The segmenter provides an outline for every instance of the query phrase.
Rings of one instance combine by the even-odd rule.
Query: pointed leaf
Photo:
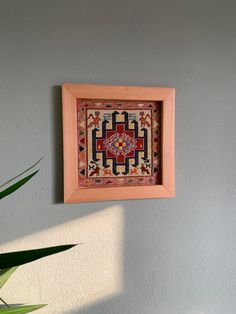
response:
[[[41,304],[43,305],[33,305],[21,306],[5,308],[0,308],[0,314],[24,314],[32,312],[41,308],[47,305],[45,304]]]
[[[22,251],[15,252],[5,253],[0,254],[0,269],[4,269],[20,265],[31,262],[38,259],[67,250],[75,246],[77,244],[73,244],[71,245],[66,245],[50,247],[45,248],[37,249]]]
[[[12,193],[18,189],[27,182],[35,175],[36,175],[39,170],[36,171],[20,180],[4,190],[0,192],[0,199],[2,199],[2,198],[7,196]]]
[[[1,269],[0,272],[0,290],[7,281],[10,277],[15,271],[18,268],[16,267],[11,267],[13,268]]]
[[[44,157],[41,157],[39,160],[27,169],[22,172],[16,176],[12,178],[6,182],[4,184],[0,185],[0,189],[1,189],[5,186],[12,182],[21,176],[29,171],[33,168],[38,164],[39,164]]]

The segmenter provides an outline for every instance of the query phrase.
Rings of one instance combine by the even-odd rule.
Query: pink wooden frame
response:
[[[64,202],[69,203],[114,200],[141,199],[148,198],[169,198],[175,196],[175,162],[174,164],[175,152],[174,148],[175,142],[175,88],[121,86],[74,84],[64,83],[62,87],[63,131],[64,167]],[[162,185],[137,186],[105,187],[96,187],[80,188],[78,185],[78,162],[77,139],[77,118],[76,101],[78,98],[83,99],[101,99],[155,101],[162,101]]]

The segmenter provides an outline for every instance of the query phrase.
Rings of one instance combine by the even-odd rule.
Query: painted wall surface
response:
[[[2,252],[65,243],[84,242],[73,250],[24,266],[18,270],[2,291],[1,296],[11,303],[49,303],[40,313],[61,314],[105,314],[234,314],[236,310],[236,175],[235,165],[236,145],[236,39],[236,1],[200,0],[196,1],[182,0],[125,0],[50,0],[0,0],[0,143],[1,151],[0,180],[3,181],[16,174],[43,156],[40,173],[26,186],[12,196],[1,201],[0,238],[0,248]],[[128,201],[63,205],[62,200],[62,144],[60,84],[65,82],[158,86],[176,87],[176,179],[177,195],[175,199]]]

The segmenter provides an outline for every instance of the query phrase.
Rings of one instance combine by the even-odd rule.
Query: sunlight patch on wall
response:
[[[115,295],[119,295],[123,290],[123,208],[120,206],[114,206],[83,217],[21,238],[1,245],[0,250],[3,252],[20,250],[62,244],[83,242],[82,244],[66,252],[53,256],[22,266],[13,276],[4,288],[1,296],[11,303],[25,302],[26,303],[46,303],[50,304],[46,308],[41,310],[41,313],[64,313],[75,308],[79,310],[83,307],[103,300]]]

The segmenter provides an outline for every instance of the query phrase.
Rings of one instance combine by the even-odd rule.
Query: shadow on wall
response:
[[[76,309],[68,311],[64,314],[96,314],[100,313],[102,314],[107,313],[118,314],[123,313],[127,313],[123,307],[122,309],[122,303],[124,303],[123,295],[119,295],[121,296],[110,297],[112,298],[106,298],[101,301],[96,303],[92,305],[89,305],[80,309]]]
[[[51,88],[52,104],[52,142],[54,146],[53,153],[54,151],[54,155],[52,159],[53,172],[53,176],[54,184],[53,183],[54,191],[54,203],[63,203],[63,143],[62,120],[62,103],[61,90],[61,86],[54,86]]]

